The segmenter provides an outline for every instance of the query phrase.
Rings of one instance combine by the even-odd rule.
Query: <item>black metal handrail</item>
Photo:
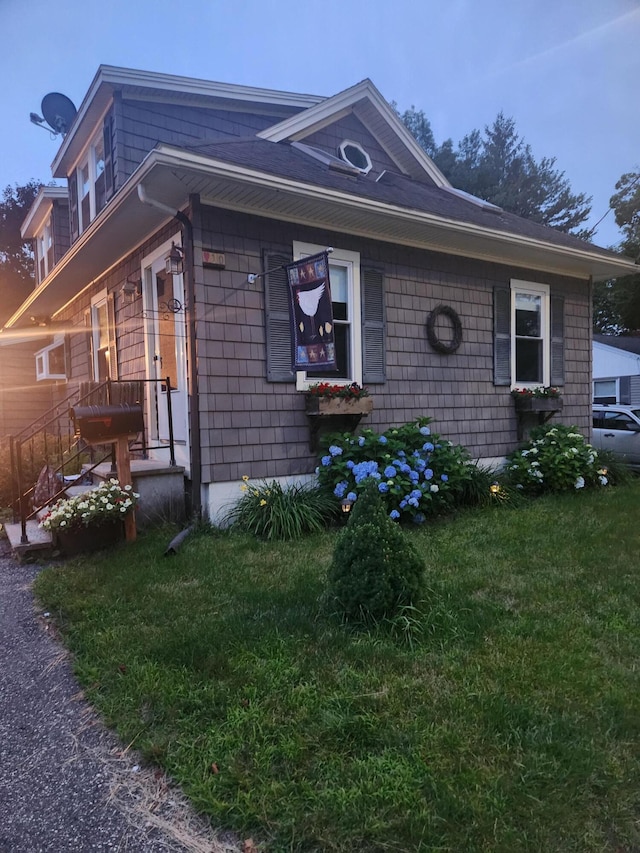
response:
[[[88,474],[109,458],[115,471],[114,445],[109,445],[109,449],[95,462],[98,451],[85,445],[70,428],[69,409],[84,403],[109,405],[130,402],[141,403],[143,384],[158,383],[158,379],[114,380],[109,379],[99,383],[81,383],[79,390],[68,395],[17,434],[10,437],[10,458],[11,462],[14,522],[18,516],[21,524],[21,544],[27,544],[27,520],[34,517],[44,507],[35,505],[36,482],[25,489],[25,479],[33,479],[35,458],[34,443],[39,437],[42,441],[42,451],[38,464],[49,465],[53,456],[57,464],[52,469],[53,476],[61,475],[64,483],[64,471],[88,451],[91,463]],[[166,377],[163,381],[166,385],[170,464],[175,467],[175,448],[170,378]],[[133,441],[130,445],[131,450],[141,452],[143,458],[148,458],[148,450],[166,449],[166,445],[149,446],[147,442],[146,427],[143,426],[140,443]],[[28,445],[31,459],[30,478],[25,477],[25,458],[22,450]],[[48,503],[64,495],[72,483],[63,486],[52,495],[48,495]],[[65,429],[62,423],[66,418]]]

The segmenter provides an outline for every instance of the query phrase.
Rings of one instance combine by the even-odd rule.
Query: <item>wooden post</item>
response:
[[[116,445],[116,464],[119,483],[123,487],[128,485],[132,486],[132,480],[129,447],[129,436],[119,436],[115,441]],[[124,523],[125,525],[125,535],[126,541],[130,542],[135,540],[137,536],[135,518],[135,511],[133,509],[125,515]]]

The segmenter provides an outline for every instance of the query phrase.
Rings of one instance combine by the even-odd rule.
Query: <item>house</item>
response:
[[[51,381],[65,394],[87,379],[147,379],[145,411],[153,455],[166,460],[169,432],[166,399],[170,395],[177,462],[184,467],[195,508],[213,518],[237,495],[240,477],[285,479],[311,476],[317,463],[310,446],[311,420],[305,412],[305,389],[320,378],[367,384],[375,405],[367,424],[380,430],[429,414],[438,432],[483,460],[502,459],[517,443],[517,418],[510,392],[515,385],[561,385],[565,420],[590,430],[591,376],[590,306],[592,281],[636,271],[632,261],[507,212],[453,188],[400,122],[369,79],[329,98],[101,66],[52,162],[53,178],[68,185],[69,246],[41,210],[46,194],[33,206],[23,231],[38,245],[38,285],[7,323],[0,339],[42,322],[50,377],[52,354],[63,345],[65,376]],[[292,370],[286,263],[328,247],[339,369],[326,377]],[[184,268],[180,275],[165,272],[169,255]]]
[[[599,403],[615,403],[640,406],[640,336],[617,336],[594,334],[593,339],[593,401]]]

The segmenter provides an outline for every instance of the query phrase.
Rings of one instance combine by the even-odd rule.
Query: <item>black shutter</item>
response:
[[[493,319],[494,335],[494,386],[509,386],[511,382],[511,292],[508,288],[494,287],[494,315]]]
[[[385,365],[385,318],[384,295],[384,278],[381,272],[375,269],[361,269],[362,321],[363,383],[368,384],[377,384],[384,383],[386,378]]]
[[[552,296],[550,302],[551,337],[550,342],[550,384],[553,386],[564,386],[564,297],[560,296]]]
[[[78,238],[79,234],[78,205],[77,176],[75,168],[68,180],[69,198],[70,232],[72,244]]]
[[[296,377],[292,367],[292,343],[290,325],[289,292],[287,276],[283,266],[292,262],[292,256],[264,250],[263,258],[265,305],[267,380],[273,382],[294,382]]]
[[[619,404],[631,404],[631,376],[621,376],[619,379]]]
[[[114,192],[115,187],[114,180],[113,134],[113,116],[110,114],[105,118],[103,126],[104,169],[105,187],[105,198],[107,202],[110,199]]]

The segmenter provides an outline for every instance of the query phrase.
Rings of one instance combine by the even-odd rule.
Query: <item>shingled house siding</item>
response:
[[[35,352],[45,344],[41,341],[30,341],[4,346],[0,350],[0,437],[15,435],[30,424],[51,407],[56,383],[36,381]]]
[[[59,261],[69,248],[70,244],[70,234],[69,209],[68,200],[55,199],[53,203],[52,212],[53,243],[54,259],[54,263],[58,263]]]
[[[241,137],[249,137],[282,119],[288,117],[292,111],[284,109],[281,114],[257,115],[246,112],[223,110],[122,99],[119,103],[116,113],[119,187],[126,180],[149,152],[159,143],[181,146],[196,145],[202,141],[219,142]]]
[[[330,153],[334,156],[339,156],[339,146],[345,139],[358,143],[366,150],[375,166],[370,174],[373,176],[386,169],[398,173],[399,168],[380,145],[371,133],[355,115],[351,114],[301,140],[305,144],[317,147]]]
[[[260,272],[263,251],[288,252],[294,240],[334,246],[360,252],[362,267],[371,264],[385,273],[387,382],[372,388],[375,408],[366,424],[380,430],[427,414],[435,419],[434,429],[450,440],[464,444],[475,457],[501,457],[516,445],[516,417],[508,388],[493,386],[493,287],[509,285],[511,278],[544,282],[565,299],[565,407],[562,420],[588,431],[590,416],[590,380],[589,295],[587,282],[399,247],[204,207],[201,247],[225,252],[225,270],[198,269],[196,277],[198,285],[198,342],[203,469],[203,483],[236,480],[244,474],[260,478],[312,472],[317,461],[308,448],[309,432],[303,397],[293,386],[266,381],[263,281],[247,284],[247,272]],[[459,314],[463,328],[463,343],[454,355],[434,353],[426,340],[425,325],[429,311],[439,304],[451,305]]]

